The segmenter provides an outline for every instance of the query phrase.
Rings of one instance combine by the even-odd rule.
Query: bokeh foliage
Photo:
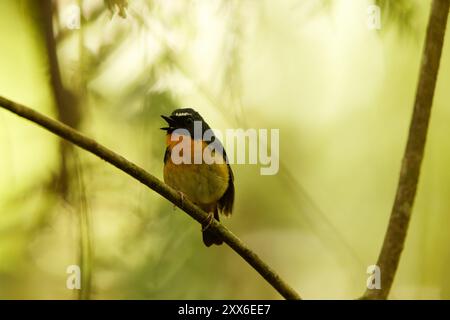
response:
[[[257,165],[234,165],[237,192],[235,214],[224,222],[307,298],[355,298],[365,290],[367,265],[375,263],[391,208],[413,102],[429,1],[376,0],[382,9],[382,31],[366,29],[366,9],[373,1],[178,1],[117,1],[56,1],[54,22],[60,70],[65,87],[79,99],[81,118],[79,129],[161,177],[164,140],[159,116],[182,106],[196,107],[214,128],[280,128],[280,172],[274,176],[260,176]],[[98,159],[76,149],[70,160],[71,179],[68,197],[63,198],[50,187],[61,166],[57,139],[31,124],[0,111],[0,298],[78,298],[78,294],[65,288],[66,266],[80,263],[81,213],[89,216],[88,236],[93,252],[87,263],[92,272],[90,298],[162,299],[167,298],[280,298],[254,271],[226,246],[205,249],[200,239],[199,225],[167,202]],[[450,286],[445,271],[450,262],[448,242],[450,176],[448,169],[450,147],[447,142],[449,117],[450,46],[447,35],[424,165],[411,229],[392,294],[393,298],[450,298]],[[0,93],[56,118],[57,110],[49,80],[49,66],[41,20],[35,1],[0,1]],[[71,4],[81,6],[81,29],[67,29],[67,7]]]

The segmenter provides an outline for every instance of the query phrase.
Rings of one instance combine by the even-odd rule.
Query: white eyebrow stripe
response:
[[[190,114],[191,113],[183,112],[181,113],[176,113],[175,116],[189,116]]]

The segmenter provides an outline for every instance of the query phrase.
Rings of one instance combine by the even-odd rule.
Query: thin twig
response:
[[[79,229],[79,264],[83,270],[82,277],[82,282],[78,297],[81,300],[90,300],[92,293],[92,283],[93,257],[92,234],[90,214],[88,204],[85,187],[83,168],[77,152],[74,150],[73,154],[74,160],[75,174],[78,186],[77,190],[79,198],[78,201],[79,205],[77,208],[77,213]]]
[[[208,215],[186,198],[182,199],[179,193],[165,184],[161,181],[135,164],[77,131],[62,123],[54,120],[34,110],[5,98],[0,96],[0,107],[8,110],[41,126],[51,132],[89,152],[97,156],[121,170],[156,192],[180,208],[200,223],[204,222]],[[226,243],[246,261],[273,287],[286,299],[300,299],[299,294],[284,281],[280,277],[276,272],[272,269],[237,237],[223,225],[216,221],[213,221],[210,227],[220,234],[225,243]]]
[[[433,0],[427,30],[418,85],[416,93],[414,109],[411,121],[407,143],[403,158],[396,195],[384,241],[377,263],[381,272],[381,289],[367,289],[363,297],[367,299],[387,299],[398,267],[401,254],[403,249],[410,220],[420,174],[421,163],[423,159],[430,116],[439,67],[450,4],[450,0]]]

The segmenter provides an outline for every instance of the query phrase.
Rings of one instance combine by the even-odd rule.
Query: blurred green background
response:
[[[51,7],[45,1],[0,0],[0,94],[71,125],[161,178],[165,145],[160,116],[180,107],[192,107],[201,113],[213,128],[280,128],[280,172],[275,176],[261,176],[257,165],[234,165],[236,196],[234,215],[222,221],[306,298],[358,298],[366,288],[366,267],[375,264],[390,214],[415,93],[423,41],[431,1],[375,1],[382,7],[382,30],[370,30],[366,25],[369,0],[200,1],[131,0],[124,16],[124,1],[55,1]],[[201,241],[200,226],[170,203],[111,166],[85,152],[61,143],[55,136],[29,122],[0,109],[0,298],[24,299],[277,299],[282,298],[228,246],[206,248]],[[450,146],[448,142],[450,114],[450,36],[447,32],[423,167],[412,221],[391,298],[449,299],[450,226]],[[73,264],[82,266],[82,290],[66,289],[66,268]],[[80,29],[73,28],[74,9],[81,8]]]

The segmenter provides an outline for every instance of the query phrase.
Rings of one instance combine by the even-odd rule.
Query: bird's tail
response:
[[[208,247],[212,245],[213,244],[220,245],[224,242],[223,241],[219,235],[213,230],[206,225],[204,225],[203,227],[202,225],[203,230],[202,232],[203,240],[204,244]],[[217,221],[221,221],[219,219],[219,214],[216,206],[214,213],[214,217]]]

